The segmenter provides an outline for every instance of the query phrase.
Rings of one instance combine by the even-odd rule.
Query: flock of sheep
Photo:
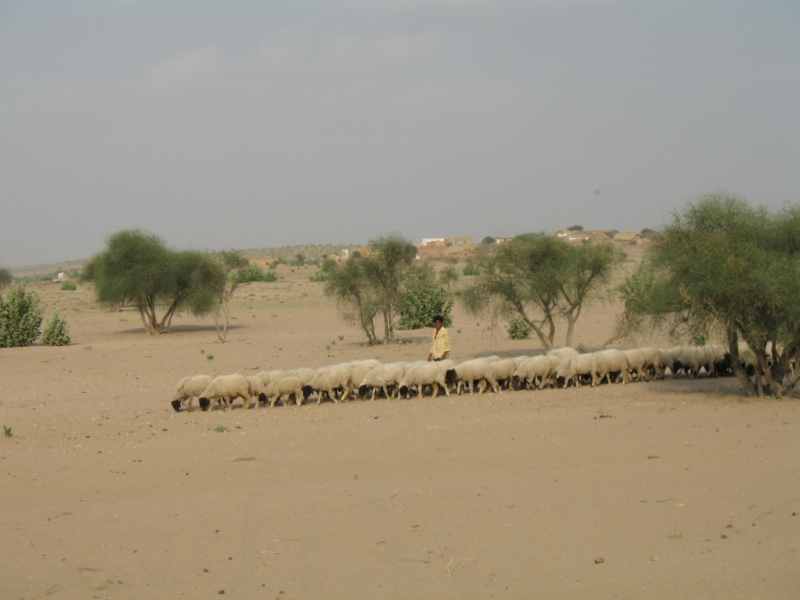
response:
[[[526,356],[504,359],[495,356],[473,359],[457,364],[453,360],[384,363],[374,360],[361,360],[313,369],[303,368],[285,371],[265,371],[249,377],[237,374],[212,377],[204,375],[183,378],[178,384],[171,404],[176,412],[184,406],[192,412],[192,401],[197,396],[202,410],[208,410],[216,402],[225,411],[236,398],[241,398],[245,409],[249,408],[251,399],[255,397],[260,405],[295,402],[298,406],[315,394],[319,405],[326,397],[335,402],[368,397],[373,400],[380,395],[386,398],[423,396],[427,387],[434,398],[442,389],[448,397],[452,390],[459,394],[465,391],[483,393],[490,387],[492,391],[560,387],[620,383],[664,377],[668,368],[674,376],[682,372],[693,378],[703,370],[709,375],[731,375],[730,355],[725,346],[708,345],[665,349],[651,347],[627,350],[610,349],[582,354],[570,347],[551,350],[543,355],[532,357]]]

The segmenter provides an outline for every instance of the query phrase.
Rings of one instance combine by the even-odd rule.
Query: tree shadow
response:
[[[164,334],[168,335],[171,333],[204,332],[212,331],[216,332],[216,325],[197,325],[172,325]],[[117,333],[128,334],[142,334],[146,332],[145,327],[141,327],[133,328],[120,331]],[[228,331],[245,328],[243,325],[228,325]]]

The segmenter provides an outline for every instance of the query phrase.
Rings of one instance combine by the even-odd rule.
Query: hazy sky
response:
[[[176,248],[216,249],[335,242],[359,242],[395,230],[412,239],[452,235],[510,235],[573,225],[630,230],[659,226],[689,198],[723,188],[772,207],[800,200],[800,5],[799,1],[407,0],[243,1],[139,0],[0,0],[0,265],[13,266],[86,257],[102,249],[108,233],[134,226],[156,233]]]

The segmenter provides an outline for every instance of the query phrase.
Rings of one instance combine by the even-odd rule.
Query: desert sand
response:
[[[306,280],[313,268],[281,270],[285,280],[243,286],[234,301],[228,343],[218,344],[212,320],[180,315],[169,335],[146,336],[135,311],[111,312],[95,305],[88,286],[69,293],[52,284],[32,284],[51,312],[66,307],[73,343],[69,347],[0,349],[0,424],[11,428],[12,436],[0,438],[0,516],[4,537],[0,552],[0,598],[229,598],[307,599],[616,598],[800,598],[800,403],[743,397],[736,379],[700,377],[588,388],[322,404],[268,408],[174,412],[169,403],[175,383],[186,374],[217,374],[322,365],[360,358],[424,360],[431,330],[398,333],[403,343],[369,348],[358,330],[342,321],[320,285]],[[455,361],[488,354],[511,356],[540,352],[537,340],[516,341],[457,310],[451,331]],[[610,335],[619,306],[609,303],[590,306],[577,324],[574,341],[592,350]],[[656,338],[637,340],[638,345],[669,343]]]

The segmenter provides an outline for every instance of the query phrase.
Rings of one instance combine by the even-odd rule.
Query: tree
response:
[[[565,228],[569,231],[583,231],[584,227],[581,225],[575,225]]]
[[[229,304],[238,286],[248,278],[248,274],[243,272],[250,262],[237,251],[231,250],[229,251],[222,251],[216,255],[224,274],[224,282],[217,289],[217,309],[214,314],[214,318],[219,341],[224,343],[227,338],[227,331],[229,323]],[[220,317],[224,317],[224,321],[220,332]]]
[[[306,257],[303,253],[297,253],[296,256],[297,265],[302,267],[305,263]]]
[[[496,238],[490,236],[486,236],[481,242],[482,245],[489,245],[496,244],[497,241]]]
[[[10,285],[13,279],[11,274],[9,270],[4,268],[0,268],[0,291],[4,290],[8,285]]]
[[[413,264],[417,254],[417,248],[407,240],[398,234],[390,234],[370,241],[369,246],[372,251],[369,257],[358,259],[369,286],[372,290],[379,303],[384,322],[384,341],[389,342],[394,341],[394,330],[397,305],[402,292],[404,279]]]
[[[51,320],[46,327],[42,336],[42,342],[48,346],[62,346],[69,345],[71,341],[69,334],[69,327],[67,321],[59,313],[57,309]]]
[[[499,247],[497,252],[475,254],[470,263],[473,271],[478,273],[474,282],[460,294],[467,310],[474,314],[489,313],[493,319],[508,319],[515,314],[528,325],[545,348],[553,347],[556,329],[556,322],[559,317],[566,318],[568,325],[566,344],[571,344],[574,326],[585,304],[605,292],[612,272],[621,259],[622,252],[608,245],[593,245],[586,243],[580,246],[574,246],[543,233],[522,235]]]
[[[325,283],[325,294],[335,298],[338,307],[346,320],[358,324],[364,332],[370,344],[377,344],[377,338],[375,333],[374,318],[380,310],[380,302],[368,280],[362,265],[362,259],[348,261],[339,267],[335,261],[325,261],[322,268],[328,277]]]
[[[396,326],[402,330],[416,329],[433,326],[434,317],[438,315],[443,316],[445,326],[449,326],[453,323],[450,314],[453,307],[453,300],[451,294],[441,283],[437,282],[435,270],[426,264],[415,269],[406,277],[401,295],[397,304],[397,311],[400,315],[400,319]]]
[[[22,283],[11,287],[5,299],[0,295],[0,347],[19,347],[32,345],[41,333],[40,329],[43,316],[43,311],[39,304],[39,296],[32,292],[28,293]]]
[[[147,334],[159,334],[167,330],[175,313],[186,309],[196,316],[214,311],[218,305],[219,289],[224,283],[224,271],[216,261],[207,255],[193,251],[171,251],[156,236],[136,230],[124,230],[109,236],[106,250],[94,256],[81,275],[81,279],[94,282],[98,301],[111,306],[118,306],[126,303],[134,305],[139,312]],[[160,319],[157,314],[160,308],[165,309]]]
[[[688,204],[654,240],[638,270],[619,289],[626,307],[619,328],[624,333],[635,333],[643,329],[664,328],[675,337],[686,339],[716,336],[725,339],[731,358],[731,367],[748,395],[789,396],[794,392],[800,373],[790,373],[790,366],[797,360],[800,347],[800,241],[800,207],[794,205],[773,213],[764,208],[753,208],[744,199],[725,193],[705,195]],[[751,379],[739,360],[740,341],[746,342],[756,359],[756,372]]]

